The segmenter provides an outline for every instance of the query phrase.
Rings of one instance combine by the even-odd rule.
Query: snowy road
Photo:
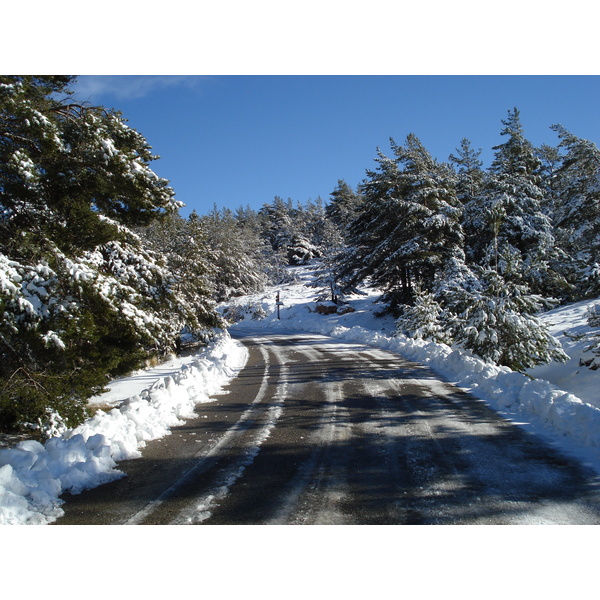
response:
[[[600,524],[600,482],[596,475],[495,414],[484,403],[439,380],[428,368],[406,361],[394,353],[318,335],[295,333],[274,335],[239,329],[235,335],[249,348],[249,363],[213,403],[197,405],[197,417],[174,429],[172,435],[148,443],[141,458],[118,463],[128,476],[75,496],[65,496],[64,515],[55,524]]]

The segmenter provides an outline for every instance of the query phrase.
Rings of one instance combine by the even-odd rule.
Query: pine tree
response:
[[[539,173],[541,178],[541,183],[546,199],[544,207],[546,213],[552,216],[553,206],[557,192],[557,175],[563,159],[559,148],[547,144],[543,144],[534,150],[535,156],[539,159],[540,163]]]
[[[317,232],[310,230],[314,225],[313,213],[315,209],[309,205],[306,210],[299,202],[295,208],[290,198],[286,203],[278,195],[271,204],[265,204],[259,212],[263,226],[263,238],[269,242],[273,250],[285,259],[288,265],[297,265],[306,264],[319,255],[319,249],[312,239]],[[323,208],[316,207],[318,211],[323,212]]]
[[[314,279],[311,285],[318,289],[318,293],[317,300],[328,300],[336,303],[344,298],[344,291],[340,283],[337,269],[339,257],[344,248],[344,240],[337,226],[332,223],[329,219],[325,219],[322,226],[323,230],[322,237],[321,256],[314,270]]]
[[[391,145],[396,158],[389,158],[378,150],[378,171],[367,171],[368,178],[361,186],[361,193],[364,199],[358,215],[348,228],[353,245],[341,269],[349,285],[354,285],[368,277],[386,292],[386,297],[392,304],[412,302],[413,286],[419,282],[427,292],[431,290],[439,273],[444,270],[444,265],[462,254],[463,237],[460,225],[461,203],[456,197],[454,173],[448,166],[433,159],[415,135],[411,134],[407,138],[405,146],[399,146],[391,139]]]
[[[141,229],[140,233],[149,249],[164,260],[169,279],[169,284],[176,298],[173,308],[173,316],[178,315],[181,321],[184,338],[177,341],[178,347],[182,344],[189,346],[199,345],[212,337],[213,328],[221,325],[217,317],[214,297],[215,291],[212,282],[214,278],[216,258],[208,247],[207,236],[202,221],[194,211],[187,220],[176,214],[157,220],[145,228]]]
[[[561,248],[571,260],[563,262],[563,267],[569,279],[576,285],[577,291],[576,298],[600,296],[600,151],[594,143],[571,134],[562,126],[556,125],[552,127],[558,134],[561,141],[559,145],[566,153],[555,175],[555,202],[553,206],[553,215]]]
[[[468,204],[479,196],[484,178],[483,164],[480,158],[482,149],[475,150],[471,147],[471,143],[468,139],[462,138],[460,148],[456,148],[456,154],[451,154],[449,158],[451,163],[457,168],[456,189],[456,194],[458,199],[464,204]]]
[[[220,210],[215,207],[210,213],[200,219],[206,238],[206,244],[212,254],[212,264],[214,268],[211,275],[214,298],[217,302],[262,290],[267,282],[267,278],[264,267],[267,251],[253,223],[246,226],[237,220],[232,211],[226,209]]]
[[[359,188],[363,201],[358,212],[347,228],[348,247],[340,258],[338,268],[345,289],[351,289],[370,276],[378,269],[383,270],[381,264],[384,258],[377,256],[376,251],[380,244],[391,235],[394,229],[394,219],[389,213],[389,208],[394,202],[393,198],[400,193],[400,170],[396,161],[386,155],[378,148],[376,161],[378,165],[376,170],[367,170],[368,179],[364,180]],[[404,289],[408,289],[410,285],[403,270]]]
[[[145,139],[126,125],[119,112],[71,102],[69,87],[75,78],[58,76],[4,76],[0,78],[0,307],[4,316],[0,328],[0,427],[7,428],[25,422],[43,422],[50,413],[58,414],[71,426],[85,416],[85,399],[102,388],[109,376],[126,372],[151,354],[163,352],[172,346],[182,321],[171,314],[177,302],[164,263],[144,250],[141,240],[131,229],[178,209],[173,190],[149,168],[154,158]]]
[[[517,277],[516,282],[528,285],[534,292],[544,295],[560,294],[565,286],[564,281],[552,267],[558,255],[551,221],[543,209],[545,203],[544,192],[541,186],[540,163],[531,144],[524,136],[519,112],[515,107],[502,122],[505,126],[500,135],[507,136],[506,143],[494,147],[495,157],[480,194],[465,210],[464,228],[467,233],[467,252],[472,261],[481,266],[493,268],[506,278],[508,266],[502,258],[517,253],[522,261],[523,269],[519,272],[513,270],[512,275]]]
[[[395,322],[396,332],[417,339],[427,339],[439,343],[451,344],[451,337],[442,306],[435,298],[433,293],[422,290],[420,286],[416,286],[414,292],[414,304],[405,306],[401,315]]]
[[[258,213],[261,219],[262,233],[262,237],[269,242],[272,248],[275,252],[286,251],[288,246],[291,242],[292,230],[292,215],[293,208],[290,200],[287,204],[281,197],[276,196],[271,204],[264,204]]]
[[[330,201],[326,208],[326,215],[329,220],[339,228],[341,234],[346,236],[346,231],[349,225],[357,216],[362,199],[360,195],[356,192],[343,180],[338,180],[337,186],[330,195]]]
[[[503,278],[496,270],[487,268],[480,271],[479,276],[480,286],[476,289],[454,289],[447,299],[447,305],[454,315],[450,322],[453,340],[487,361],[508,367],[521,372],[536,365],[556,361],[563,362],[568,359],[559,342],[550,335],[546,327],[536,315],[543,308],[543,298],[530,293],[527,287]]]

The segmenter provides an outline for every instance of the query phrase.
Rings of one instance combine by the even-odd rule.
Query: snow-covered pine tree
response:
[[[512,279],[505,280],[495,269],[478,269],[479,286],[471,289],[455,287],[447,296],[447,308],[455,315],[450,322],[453,340],[487,361],[522,372],[531,367],[553,361],[565,362],[568,358],[559,342],[548,332],[547,328],[536,315],[543,307],[543,298],[530,293],[526,285],[515,283]]]
[[[320,196],[315,200],[308,199],[304,204],[299,204],[297,208],[297,213],[300,219],[299,226],[310,244],[315,248],[314,257],[320,256],[321,250],[328,245],[330,234],[329,227],[331,223],[327,219],[325,203]]]
[[[455,193],[455,175],[448,165],[438,162],[432,158],[416,136],[409,134],[403,147],[390,140],[395,157],[391,159],[378,150],[378,171],[367,171],[368,179],[361,184],[362,203],[357,217],[349,226],[350,248],[342,265],[342,274],[349,285],[356,285],[367,277],[384,290],[386,299],[393,305],[412,302],[413,285],[418,282],[428,291],[432,290],[436,276],[444,267],[445,263],[462,253],[463,237],[460,222],[462,206]]]
[[[576,295],[574,299],[586,297],[596,297],[600,295],[600,151],[594,143],[571,134],[562,126],[556,125],[552,127],[558,134],[560,139],[559,147],[567,151],[554,177],[555,199],[553,207],[553,217],[561,248],[570,260],[563,262],[563,267],[569,279],[576,287]]]
[[[516,108],[504,123],[503,135],[510,136],[506,144],[497,147],[494,163],[488,174],[477,170],[477,179],[473,182],[466,178],[465,161],[478,170],[480,166],[464,141],[458,158],[452,157],[459,167],[459,177],[463,177],[461,198],[465,203],[463,226],[466,237],[467,264],[456,262],[455,277],[448,273],[444,279],[447,285],[436,294],[444,306],[446,322],[455,341],[486,360],[522,371],[529,367],[554,360],[561,361],[567,359],[559,344],[535,315],[549,304],[542,296],[531,294],[530,285],[549,293],[565,289],[564,280],[550,267],[550,261],[559,255],[554,243],[550,221],[545,211],[545,198],[539,173],[541,165],[531,145],[524,137]]]
[[[450,344],[452,340],[443,308],[435,298],[433,293],[421,289],[417,284],[414,289],[414,304],[403,306],[403,312],[395,323],[397,333],[416,339],[425,339],[440,343]]]
[[[276,196],[271,204],[266,204],[259,210],[262,226],[262,235],[270,244],[273,250],[285,258],[288,265],[297,265],[306,264],[319,255],[319,250],[313,239],[315,232],[315,211],[324,212],[323,207],[309,203],[307,209],[299,203],[295,206],[290,198],[286,203],[282,198]]]
[[[538,171],[540,175],[542,189],[543,187],[546,202],[543,207],[547,213],[551,216],[554,209],[553,204],[555,200],[557,183],[557,174],[563,160],[559,147],[543,144],[539,147],[535,148],[535,154],[540,162],[540,167]]]
[[[394,228],[394,222],[388,213],[389,205],[393,203],[393,197],[400,193],[400,169],[395,160],[386,155],[377,147],[377,158],[374,159],[377,164],[377,170],[367,170],[366,174],[368,178],[361,183],[360,190],[363,201],[354,219],[347,226],[347,249],[340,258],[338,267],[344,288],[353,288],[372,274],[384,259],[374,255],[380,244],[391,235]],[[408,287],[408,282],[405,275],[404,280]]]
[[[230,298],[261,291],[267,282],[264,266],[267,250],[253,223],[245,224],[237,220],[233,212],[228,209],[219,210],[216,206],[208,215],[200,218],[201,225],[205,234],[206,245],[210,249],[214,269],[211,274],[212,285],[215,300],[219,302]]]
[[[337,187],[330,193],[330,200],[326,208],[326,217],[339,228],[340,233],[345,236],[349,225],[357,216],[362,199],[359,193],[354,191],[344,180],[338,180]]]
[[[484,182],[481,194],[466,206],[463,226],[466,233],[467,254],[475,264],[493,268],[505,278],[507,266],[501,258],[516,252],[521,256],[522,272],[512,271],[512,276],[517,277],[516,282],[526,284],[536,293],[543,295],[560,294],[566,283],[551,266],[557,257],[557,252],[552,223],[543,209],[545,202],[539,171],[541,164],[531,144],[524,136],[519,113],[516,108],[508,113],[501,135],[508,137],[506,142],[495,147],[495,158]]]
[[[322,235],[320,253],[321,255],[314,270],[314,278],[310,286],[318,289],[317,300],[328,300],[336,303],[343,299],[344,293],[338,279],[337,266],[340,255],[344,248],[344,239],[337,226],[325,217],[322,227]]]
[[[469,139],[462,138],[460,148],[455,149],[456,153],[449,156],[450,163],[454,166],[457,172],[456,181],[456,193],[457,197],[463,204],[467,205],[479,196],[484,178],[483,163],[480,159],[482,149],[474,150]]]
[[[43,422],[50,413],[57,413],[71,426],[85,416],[85,399],[102,388],[109,375],[116,375],[136,366],[147,356],[170,348],[181,326],[181,320],[171,315],[175,300],[165,265],[143,250],[141,240],[130,228],[147,224],[160,215],[178,210],[172,189],[149,168],[155,157],[143,136],[128,127],[118,112],[72,102],[69,87],[75,78],[64,76],[1,76],[0,85],[0,308],[4,316],[0,326],[0,427],[6,429],[24,422]]]
[[[323,228],[325,217],[325,209],[322,200],[319,196],[315,202],[310,199],[303,203],[297,202],[295,207],[291,214],[291,220],[292,226],[290,240],[287,249],[288,264],[293,265],[306,265],[321,255],[321,247],[324,234]]]
[[[140,230],[140,234],[149,250],[165,261],[171,287],[177,299],[172,308],[174,313],[180,315],[183,325],[182,336],[178,343],[189,346],[204,343],[213,336],[213,328],[221,325],[217,317],[215,299],[215,291],[212,285],[215,275],[216,256],[209,249],[203,223],[195,211],[186,219],[177,214],[168,215],[155,221],[148,226]]]

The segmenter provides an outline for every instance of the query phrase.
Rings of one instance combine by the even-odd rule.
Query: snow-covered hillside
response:
[[[565,333],[578,334],[585,334],[591,330],[587,322],[587,315],[589,307],[600,303],[600,299],[575,303],[558,308],[542,315],[542,320],[548,327],[551,334],[559,339],[570,360],[564,364],[554,363],[537,367],[528,371],[531,376],[546,380],[563,389],[571,392],[583,401],[600,408],[600,370],[593,370],[584,366],[580,366],[580,358],[589,359],[594,355],[584,352],[586,345],[585,339],[577,341],[565,335]]]

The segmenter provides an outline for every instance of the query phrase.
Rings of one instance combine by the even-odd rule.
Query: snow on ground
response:
[[[194,353],[187,356],[174,357],[154,367],[139,370],[129,375],[113,380],[106,386],[107,391],[90,399],[88,404],[92,407],[97,406],[112,406],[119,405],[123,400],[139,394],[145,389],[161,378],[171,377],[176,375],[182,368],[197,360],[198,356]]]
[[[590,328],[587,323],[587,313],[589,305],[600,304],[600,298],[592,301],[585,301],[561,307],[542,315],[542,319],[548,327],[550,333],[560,341],[570,360],[564,364],[554,363],[547,365],[542,365],[528,371],[531,376],[549,381],[560,388],[571,391],[583,401],[600,408],[600,370],[593,370],[579,364],[579,359],[583,356],[589,359],[594,355],[583,353],[587,343],[583,340],[576,341],[566,336],[565,331],[574,334],[579,334],[589,332]]]
[[[210,396],[218,392],[247,362],[247,350],[224,331],[205,349],[197,355],[170,361],[155,368],[139,372],[110,384],[108,393],[92,399],[92,405],[115,406],[108,412],[98,410],[94,416],[81,425],[49,440],[44,444],[31,440],[21,442],[12,448],[0,450],[0,524],[48,524],[63,514],[59,497],[64,492],[76,493],[123,476],[116,467],[119,460],[138,457],[146,442],[169,434],[171,428],[191,416],[197,403],[210,401]]]
[[[377,317],[376,313],[383,308],[377,301],[380,295],[377,290],[364,288],[364,296],[356,295],[348,299],[355,312],[344,314],[323,315],[316,312],[316,289],[306,285],[311,279],[311,271],[305,267],[293,268],[299,282],[278,286],[265,293],[239,299],[230,304],[249,307],[249,313],[260,307],[267,316],[261,320],[252,320],[249,314],[233,327],[243,327],[307,331],[367,344],[396,352],[411,360],[427,365],[445,379],[483,400],[506,418],[539,435],[562,450],[576,456],[600,473],[600,393],[593,387],[600,382],[600,370],[594,371],[578,365],[583,342],[576,343],[564,336],[564,331],[579,332],[587,328],[585,314],[589,301],[560,308],[542,315],[552,334],[560,340],[565,350],[572,357],[568,364],[555,363],[533,369],[523,374],[485,362],[464,350],[423,340],[410,339],[404,336],[393,337],[394,323],[392,317]],[[277,315],[276,298],[277,291],[280,295],[280,320]]]

